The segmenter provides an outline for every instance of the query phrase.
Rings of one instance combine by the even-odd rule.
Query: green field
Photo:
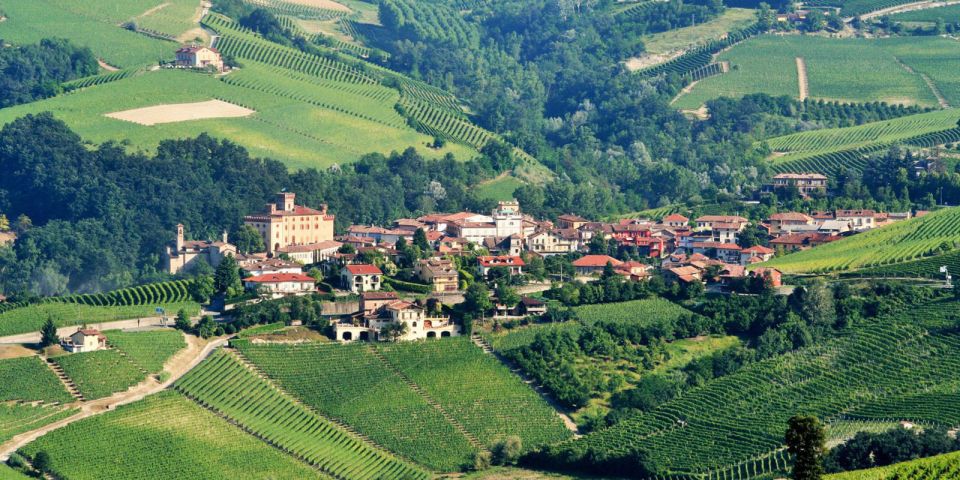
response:
[[[513,200],[515,190],[526,183],[512,176],[505,176],[486,182],[482,183],[476,186],[476,191],[479,197],[500,201],[504,201]]]
[[[36,406],[28,404],[12,404],[2,403],[0,407],[0,444],[15,436],[53,423],[76,413],[76,409],[67,409],[56,406]]]
[[[955,250],[947,253],[912,261],[857,270],[853,275],[899,277],[913,277],[928,278],[944,280],[944,272],[939,271],[942,266],[946,266],[951,274],[960,272],[960,250]]]
[[[68,39],[80,45],[90,47],[95,54],[110,64],[119,67],[126,67],[150,64],[156,64],[159,59],[169,60],[173,58],[178,43],[153,38],[124,29],[120,24],[139,17],[152,8],[164,3],[172,4],[136,21],[146,27],[176,35],[197,25],[190,21],[199,2],[184,0],[127,0],[120,2],[81,0],[31,0],[27,1],[7,1],[1,5],[8,19],[0,24],[0,38],[15,44],[37,43],[42,38],[55,36]]]
[[[21,449],[29,456],[43,450],[50,455],[52,469],[57,477],[84,480],[104,479],[184,478],[233,480],[238,479],[327,478],[315,470],[259,440],[174,392],[163,392],[132,404],[119,407],[113,411],[82,420],[43,436]]]
[[[65,373],[76,385],[79,391],[86,400],[90,400],[109,396],[117,392],[124,391],[142,381],[146,376],[131,360],[122,356],[117,350],[111,349],[83,353],[67,354],[54,358],[55,362],[61,366]]]
[[[115,306],[94,306],[78,304],[45,303],[13,309],[0,314],[0,336],[10,335],[38,331],[47,319],[51,318],[58,327],[87,324],[92,325],[99,323],[120,320],[152,317],[156,316],[155,307],[163,307],[171,316],[181,309],[186,310],[191,316],[199,313],[199,305],[193,302],[181,302],[177,303],[162,303],[147,305]]]
[[[640,37],[643,42],[645,51],[654,54],[664,54],[683,49],[712,40],[718,39],[727,33],[745,28],[756,22],[756,14],[754,10],[741,8],[727,8],[721,15],[706,22],[693,26],[670,30],[665,32]]]
[[[0,360],[0,403],[14,400],[27,401],[61,402],[66,403],[73,400],[63,385],[50,368],[45,365],[43,360],[36,356],[30,356]]]
[[[789,35],[781,36],[765,35],[747,40],[719,55],[719,60],[731,62],[731,72],[703,79],[689,93],[680,97],[675,104],[678,108],[695,109],[708,100],[722,96],[738,97],[750,93],[762,93],[795,97],[799,95],[798,77],[795,57],[801,57],[805,60],[810,98],[851,102],[867,102],[882,101],[894,104],[914,104],[931,107],[938,106],[936,98],[919,74],[927,74],[951,104],[960,104],[960,59],[956,54],[958,43],[954,40],[935,37],[911,37],[880,39],[834,39],[812,36]],[[899,61],[914,70],[910,73]]]
[[[366,443],[281,393],[238,361],[235,357],[220,350],[178,382],[175,388],[192,399],[237,423],[258,436],[303,459],[334,478],[367,479],[392,478],[426,479],[426,472]]]
[[[654,298],[624,302],[578,306],[573,309],[580,321],[606,321],[627,322],[645,324],[666,319],[674,319],[684,315],[690,315],[692,312],[670,301],[658,297]]]
[[[828,475],[823,478],[827,480],[927,480],[960,478],[960,451],[947,454],[925,458],[872,469],[854,471]]]
[[[9,467],[5,464],[0,464],[0,480],[28,480],[31,478]]]
[[[896,223],[882,228],[872,230],[807,250],[780,256],[761,265],[777,268],[786,273],[821,273],[843,271],[897,264],[960,248],[960,208],[950,208],[931,213],[926,216]]]
[[[108,339],[109,344],[123,353],[136,365],[142,369],[154,374],[162,371],[164,363],[177,352],[187,346],[182,333],[176,330],[167,329],[139,332],[108,331],[104,332]]]
[[[874,320],[824,344],[751,364],[734,373],[714,380],[646,413],[639,413],[607,429],[601,430],[553,449],[550,456],[561,462],[589,461],[590,451],[599,452],[616,459],[636,449],[645,454],[648,463],[660,476],[674,474],[702,475],[706,478],[734,478],[752,477],[786,469],[789,460],[781,448],[788,418],[800,412],[815,415],[829,423],[855,409],[873,403],[883,403],[891,406],[884,421],[915,418],[919,416],[937,417],[944,426],[960,423],[960,407],[945,393],[935,402],[914,402],[907,398],[922,389],[955,388],[957,370],[960,366],[960,335],[952,328],[942,326],[955,324],[956,302],[940,300],[897,314]]]
[[[946,6],[899,13],[890,16],[890,20],[902,22],[927,22],[932,23],[936,22],[939,17],[948,22],[955,21],[960,17],[960,4],[955,4]]]

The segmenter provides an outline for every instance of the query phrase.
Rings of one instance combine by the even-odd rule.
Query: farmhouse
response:
[[[244,217],[244,223],[251,226],[258,231],[263,239],[269,254],[278,254],[283,249],[290,246],[305,245],[312,245],[334,240],[334,215],[328,214],[326,205],[322,205],[320,211],[295,204],[295,194],[285,192],[277,194],[275,203],[267,204],[265,212]]]
[[[523,273],[522,269],[525,265],[524,261],[518,256],[477,256],[478,264],[478,271],[482,277],[486,277],[492,268],[503,267],[509,269],[511,275],[519,275]]]
[[[314,278],[302,274],[294,273],[270,273],[261,275],[248,277],[243,279],[246,290],[257,292],[266,297],[275,298],[308,294],[316,290]]]
[[[167,273],[174,274],[191,271],[202,260],[212,267],[216,268],[225,256],[237,256],[237,247],[227,242],[227,233],[223,235],[222,241],[184,241],[184,226],[180,223],[176,228],[176,234],[174,242],[166,247],[163,257]]]
[[[341,272],[341,279],[343,287],[354,293],[359,293],[380,290],[382,286],[382,280],[383,274],[381,270],[374,265],[366,264],[353,264],[344,266]]]
[[[696,230],[700,232],[711,232],[713,242],[728,243],[736,243],[740,232],[749,224],[747,219],[739,216],[723,215],[707,215],[699,217],[695,220],[696,226]]]
[[[786,189],[796,188],[802,196],[806,197],[815,192],[822,193],[826,191],[828,178],[822,174],[814,173],[782,173],[774,176],[771,183],[766,186],[765,190],[769,192]]]
[[[414,269],[414,273],[423,283],[432,284],[434,292],[438,293],[445,292],[454,292],[458,290],[459,286],[459,274],[455,266],[451,260],[432,258],[428,259],[419,260]]]
[[[770,215],[767,221],[769,228],[769,232],[774,235],[784,232],[788,233],[805,229],[805,227],[811,227],[815,228],[813,218],[802,213],[794,212],[783,212]]]
[[[579,238],[579,232],[575,229],[564,229],[542,230],[533,234],[527,238],[527,249],[542,256],[560,255],[574,252],[578,250],[580,245]]]
[[[378,303],[375,308],[367,303],[366,295],[361,304],[361,314],[342,321],[334,321],[333,326],[336,340],[343,342],[350,342],[356,340],[377,340],[381,341],[392,340],[388,331],[402,324],[402,334],[397,336],[396,340],[406,341],[455,336],[460,336],[460,327],[450,321],[449,317],[429,317],[422,306],[402,300],[391,300]]]
[[[216,49],[212,47],[192,45],[179,48],[176,52],[176,66],[187,68],[195,68],[204,69],[212,66],[218,72],[224,72],[224,66],[220,52]]]
[[[64,350],[73,353],[80,353],[96,351],[107,348],[107,338],[99,331],[95,329],[78,329],[78,331],[68,337],[62,339],[61,344]]]
[[[624,263],[614,258],[606,255],[587,255],[572,262],[577,275],[585,276],[594,275],[600,275],[608,264],[616,267]]]
[[[853,231],[857,231],[868,230],[876,227],[875,220],[878,214],[873,210],[836,210],[834,214],[834,219],[838,221],[848,223]]]

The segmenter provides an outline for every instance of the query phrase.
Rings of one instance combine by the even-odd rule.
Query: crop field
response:
[[[948,102],[960,104],[960,68],[946,68],[960,61],[956,57],[957,41],[935,37],[918,37],[883,39],[834,39],[811,36],[788,35],[784,36],[763,35],[745,41],[718,56],[718,60],[731,62],[730,72],[702,80],[687,94],[680,97],[674,104],[680,109],[696,109],[708,100],[722,96],[737,97],[750,93],[763,93],[796,97],[799,93],[795,58],[803,57],[806,65],[810,98],[851,102],[865,102],[882,101],[893,104],[904,104],[937,107],[937,99],[919,74],[927,74],[942,92]]]
[[[31,477],[25,475],[4,464],[0,464],[0,480],[30,480]]]
[[[917,277],[944,280],[944,273],[940,271],[941,266],[946,266],[951,274],[960,273],[960,250],[955,250],[947,253],[917,260],[889,265],[861,269],[856,271],[856,275],[869,276],[902,277]]]
[[[939,17],[947,21],[954,19],[960,18],[960,4],[955,4],[946,6],[925,9],[899,13],[891,15],[890,19],[894,21],[905,22],[915,22],[932,23],[936,22]]]
[[[176,389],[190,398],[239,424],[259,437],[305,460],[320,470],[337,478],[362,479],[397,478],[424,479],[428,477],[426,472],[367,444],[283,394],[242,364],[232,355],[221,350],[176,383]]]
[[[475,187],[478,195],[482,198],[486,198],[499,201],[507,201],[514,198],[514,191],[525,183],[513,176],[505,176],[500,178],[483,183]]]
[[[24,357],[0,360],[0,403],[14,400],[21,401],[41,401],[51,403],[56,402],[67,403],[73,400],[63,385],[53,372],[45,365],[43,360],[36,356]]]
[[[129,319],[155,317],[155,307],[163,307],[170,316],[175,315],[178,310],[183,309],[190,315],[196,315],[199,310],[199,305],[194,302],[179,302],[177,303],[161,303],[146,305],[116,306],[96,306],[79,304],[57,303],[45,303],[26,306],[9,310],[0,314],[0,336],[12,335],[40,330],[47,318],[51,318],[58,327],[106,322]]]
[[[476,450],[463,435],[420,395],[414,391],[398,376],[373,355],[368,345],[304,344],[287,345],[234,342],[239,350],[261,369],[282,388],[322,414],[344,422],[378,444],[406,458],[439,471],[455,471],[470,460]],[[296,358],[298,362],[290,362],[290,358]]]
[[[146,376],[138,367],[116,350],[111,349],[84,353],[68,354],[54,358],[55,362],[61,366],[65,373],[76,385],[78,389],[85,399],[90,400],[109,396],[114,393],[124,391],[142,381]]]
[[[110,345],[124,353],[130,360],[142,369],[152,373],[158,373],[162,371],[165,362],[176,353],[187,346],[182,333],[171,329],[136,332],[110,331],[104,332]]]
[[[820,345],[748,365],[736,373],[714,380],[646,413],[637,414],[609,428],[561,445],[552,452],[555,458],[575,461],[592,449],[604,451],[616,457],[637,448],[646,455],[651,465],[660,474],[712,475],[711,478],[741,478],[759,475],[784,468],[787,458],[781,449],[787,420],[801,410],[829,422],[860,406],[913,393],[922,388],[956,384],[955,373],[960,366],[960,336],[954,329],[930,330],[929,326],[951,322],[958,303],[949,301],[936,301],[906,312],[871,321],[845,335]],[[910,405],[903,404],[903,409],[893,408],[888,419],[909,418],[917,411]],[[937,412],[951,417],[954,407],[941,403]]]
[[[960,478],[960,451],[946,454],[904,462],[884,467],[833,474],[824,476],[824,480],[924,480]]]
[[[138,16],[163,2],[156,0],[131,0],[120,2],[76,0],[32,0],[4,2],[3,8],[8,19],[0,24],[0,37],[8,42],[18,44],[35,43],[44,38],[53,36],[68,39],[80,45],[87,46],[98,56],[110,64],[119,67],[130,67],[157,63],[158,59],[173,59],[177,43],[153,38],[121,28],[120,24]],[[184,3],[185,0],[167,0],[171,3]]]
[[[554,410],[517,376],[491,355],[485,354],[465,336],[441,341],[391,344],[377,347],[388,361],[422,388],[469,431],[485,445],[489,445],[499,438],[511,435],[519,435],[525,449],[562,440],[571,436]]]
[[[646,53],[661,54],[683,49],[700,43],[706,40],[714,40],[719,39],[728,32],[739,30],[748,27],[756,22],[756,15],[754,10],[741,8],[727,8],[721,15],[706,22],[693,26],[680,28],[641,37]]]
[[[669,318],[674,319],[684,315],[693,314],[690,311],[670,301],[660,298],[647,299],[624,302],[579,306],[574,308],[577,317],[582,321],[604,321],[627,322],[644,324]]]
[[[896,223],[882,228],[872,230],[807,250],[775,258],[762,265],[777,268],[786,273],[821,273],[854,270],[859,268],[876,267],[902,263],[960,248],[960,208],[950,208],[931,213],[926,216]]]
[[[412,146],[429,158],[439,158],[449,152],[461,159],[471,158],[476,152],[453,142],[443,149],[426,148],[433,139],[407,127],[392,128],[380,121],[372,121],[356,115],[317,105],[290,96],[290,92],[279,90],[294,80],[279,75],[263,76],[258,83],[235,85],[229,74],[223,82],[211,76],[184,71],[162,70],[101,85],[66,95],[6,109],[0,112],[0,123],[7,123],[28,113],[51,111],[85,139],[96,143],[127,138],[133,149],[154,150],[162,139],[193,137],[204,131],[214,136],[231,140],[247,148],[252,155],[274,158],[296,168],[320,168],[352,161],[371,151],[386,153]],[[205,101],[219,99],[255,110],[256,114],[246,118],[213,119],[145,126],[106,117],[106,113],[160,104]],[[331,83],[337,94],[326,98],[351,97],[345,89],[354,86]],[[303,90],[295,96],[309,95],[308,82],[298,82]],[[331,90],[320,90],[318,97]],[[392,109],[392,104],[386,104],[385,108]]]
[[[110,479],[182,478],[234,480],[244,478],[287,478],[320,479],[327,478],[315,470],[253,437],[178,394],[170,391],[150,396],[138,402],[118,407],[113,411],[82,420],[47,434],[22,449],[31,456],[42,450],[50,455],[52,469],[57,477],[83,480]]]
[[[22,433],[30,431],[55,422],[76,413],[76,409],[67,409],[56,406],[37,406],[26,404],[0,404],[0,443]]]

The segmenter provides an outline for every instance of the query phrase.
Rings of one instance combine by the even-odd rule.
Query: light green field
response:
[[[931,213],[926,216],[896,223],[879,229],[872,230],[807,250],[778,257],[759,265],[773,267],[787,273],[822,273],[902,263],[938,253],[960,248],[960,208],[950,208]]]
[[[270,72],[270,68],[247,61],[249,71],[236,72],[235,79],[258,80],[249,87],[233,85],[209,75],[177,70],[161,70],[93,87],[69,94],[0,111],[0,123],[4,124],[28,113],[51,111],[85,139],[96,143],[127,140],[132,149],[150,152],[164,139],[193,137],[202,132],[233,141],[245,147],[254,155],[278,159],[295,168],[322,167],[351,162],[366,153],[400,151],[412,146],[427,158],[438,158],[451,152],[459,159],[471,158],[476,151],[451,141],[444,149],[430,149],[425,146],[434,140],[404,125],[398,126],[382,123],[385,117],[394,125],[400,118],[393,110],[389,94],[394,91],[383,87],[363,86],[315,78],[316,83],[298,80]],[[146,126],[106,117],[107,113],[163,104],[207,101],[218,98],[253,109],[257,113],[245,118],[208,119]],[[360,90],[378,88],[388,98],[376,104]],[[291,96],[294,94],[331,106],[326,108]]]
[[[741,340],[735,336],[728,336],[713,335],[709,336],[676,340],[665,345],[669,358],[651,371],[657,373],[667,372],[681,368],[694,360],[741,344]]]
[[[815,130],[777,137],[765,141],[774,152],[790,152],[786,155],[777,157],[776,162],[782,162],[821,153],[859,148],[879,143],[894,143],[912,137],[934,132],[955,128],[960,120],[960,110],[943,110],[897,118],[891,120],[869,123],[853,127]]]
[[[8,42],[18,44],[35,43],[45,37],[54,37],[66,38],[80,45],[90,47],[97,56],[114,66],[123,67],[157,63],[158,59],[173,59],[176,43],[153,38],[124,29],[121,24],[142,15],[152,8],[166,2],[171,4],[137,21],[143,26],[175,35],[198,25],[190,23],[193,12],[200,3],[189,0],[131,0],[117,1],[95,0],[21,0],[17,1],[6,1],[0,4],[8,18],[0,24],[0,37]]]
[[[176,393],[167,391],[140,401],[72,424],[43,436],[23,449],[28,456],[44,450],[50,455],[52,469],[57,477],[81,480],[110,479],[178,478],[235,480],[240,479],[316,479],[325,477],[315,470],[250,435]]]
[[[97,323],[129,319],[152,317],[156,316],[155,307],[163,307],[171,316],[181,309],[185,309],[189,315],[196,315],[199,311],[199,305],[193,302],[182,303],[164,303],[153,305],[129,306],[91,306],[79,304],[55,303],[38,304],[11,310],[0,314],[0,336],[39,331],[46,319],[51,318],[58,327],[87,324],[92,325]]]
[[[949,479],[960,478],[960,451],[947,454],[900,463],[884,467],[833,474],[825,476],[824,480],[910,480]]]
[[[936,37],[910,37],[883,39],[833,39],[821,37],[794,35],[779,36],[766,35],[750,39],[719,55],[719,60],[730,61],[732,71],[702,80],[694,86],[691,92],[680,97],[675,104],[679,108],[688,109],[697,108],[708,100],[722,96],[737,97],[753,92],[797,97],[799,93],[796,57],[805,58],[810,98],[851,102],[869,102],[878,101],[935,107],[938,101],[919,74],[926,74],[934,81],[949,102],[960,104],[960,43],[954,40]]]
[[[902,22],[925,22],[932,23],[936,22],[939,17],[949,22],[960,18],[960,4],[912,11],[895,14],[890,16],[890,20]]]
[[[486,198],[499,201],[506,201],[514,198],[514,193],[520,186],[524,185],[524,182],[512,176],[504,176],[481,184],[476,187],[478,195],[482,198]]]
[[[756,22],[756,15],[754,10],[741,8],[727,8],[721,15],[704,23],[693,26],[676,29],[661,33],[641,37],[646,52],[656,54],[663,54],[668,53],[713,40],[719,39],[728,32],[739,30],[749,26]]]

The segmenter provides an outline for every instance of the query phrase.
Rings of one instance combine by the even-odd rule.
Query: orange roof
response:
[[[524,260],[518,256],[479,256],[477,259],[481,266],[485,267],[508,266],[525,266]]]
[[[685,223],[689,222],[689,218],[679,214],[674,213],[665,217],[660,221],[665,222],[680,222]]]
[[[244,282],[263,283],[272,283],[295,282],[315,282],[315,279],[306,275],[290,273],[278,273],[276,274],[267,274],[245,278]]]
[[[781,213],[772,214],[769,218],[769,220],[786,221],[802,221],[806,222],[813,221],[811,217],[802,213],[796,212],[783,212]]]
[[[345,268],[353,275],[382,275],[382,271],[374,265],[366,264],[355,264],[351,265],[347,265]]]
[[[757,254],[772,254],[776,252],[773,249],[760,245],[756,245],[742,250],[742,252],[746,253]]]
[[[606,255],[587,255],[573,262],[572,265],[576,267],[604,267],[609,263],[615,266],[621,265],[623,263],[616,259]]]

